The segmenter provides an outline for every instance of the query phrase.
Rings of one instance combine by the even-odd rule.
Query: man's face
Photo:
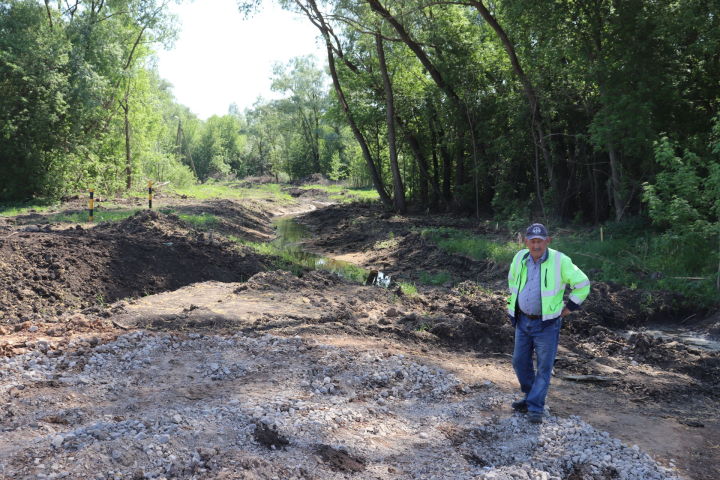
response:
[[[551,236],[546,239],[535,238],[531,239],[525,239],[525,244],[527,248],[528,248],[533,259],[537,260],[543,256],[547,249],[551,241]]]

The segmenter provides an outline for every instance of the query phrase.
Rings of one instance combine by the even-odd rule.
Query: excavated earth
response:
[[[228,240],[229,236],[255,241],[272,237],[271,214],[279,205],[167,198],[178,213],[209,213],[220,219],[211,230],[198,231],[174,215],[143,211],[121,222],[92,227],[44,224],[42,214],[3,220],[0,234],[0,478],[395,479],[716,479],[720,466],[720,425],[718,419],[720,355],[682,342],[662,340],[643,330],[648,324],[686,321],[717,332],[718,319],[684,307],[682,299],[671,293],[638,291],[596,282],[583,310],[566,321],[548,403],[548,417],[541,426],[532,425],[508,406],[518,393],[509,360],[514,335],[504,313],[506,267],[444,253],[415,232],[414,226],[452,226],[491,236],[500,234],[462,218],[389,215],[373,205],[354,204],[319,208],[326,199],[312,193],[297,196],[302,203],[282,210],[313,210],[298,218],[311,232],[306,248],[413,282],[424,272],[450,271],[455,282],[407,296],[400,289],[359,285],[329,273],[304,270],[300,276],[273,269],[278,262]]]

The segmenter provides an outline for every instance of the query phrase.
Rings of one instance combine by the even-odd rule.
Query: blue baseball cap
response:
[[[549,235],[545,226],[539,223],[534,223],[527,228],[526,233],[526,239],[530,240],[536,238],[542,239],[543,240],[547,239]]]

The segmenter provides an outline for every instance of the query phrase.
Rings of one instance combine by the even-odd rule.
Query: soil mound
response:
[[[197,282],[211,280],[226,282],[243,281],[265,268],[260,257],[249,249],[232,244],[214,241],[206,235],[191,228],[176,216],[152,211],[142,211],[120,223],[99,225],[93,229],[86,230],[79,226],[68,230],[0,233],[0,323],[15,323],[27,320],[47,320],[70,309],[104,304],[121,298],[146,295],[174,289]]]
[[[300,277],[286,271],[269,271],[257,273],[253,276],[236,290],[241,291],[249,290],[268,291],[278,291],[283,292],[287,291],[320,290],[324,291],[329,288],[347,282],[340,277],[329,272],[319,271],[311,271]]]
[[[313,184],[318,185],[328,185],[332,182],[323,175],[319,173],[314,173],[299,180],[293,183],[300,185],[309,185]]]
[[[395,250],[388,255],[381,255],[378,260],[394,259],[397,265],[412,266],[412,272],[403,272],[399,268],[397,273],[408,273],[412,279],[416,279],[424,273],[432,275],[447,272],[451,275],[453,283],[459,280],[487,281],[506,276],[507,266],[502,266],[488,260],[475,260],[466,256],[448,254],[436,246],[428,242],[417,232],[411,232],[402,239]],[[391,268],[390,273],[394,273]]]
[[[271,225],[271,215],[255,203],[250,204],[252,208],[230,200],[208,201],[202,205],[184,207],[178,211],[182,213],[194,215],[210,215],[214,217],[212,223],[207,227],[225,235],[231,235],[252,241],[266,241],[273,236],[274,231]]]
[[[187,224],[174,214],[165,214],[150,210],[142,210],[118,223],[106,222],[98,225],[94,230],[97,232],[109,233],[115,235],[120,234],[167,238],[172,237],[185,236],[190,234],[192,230]]]
[[[316,197],[326,198],[328,197],[327,192],[323,190],[312,188],[307,189],[299,188],[290,188],[285,190],[288,194],[295,198],[302,197],[307,197],[318,198]]]

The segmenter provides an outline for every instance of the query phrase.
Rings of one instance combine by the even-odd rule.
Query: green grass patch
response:
[[[604,242],[599,240],[599,232],[558,238],[552,242],[551,247],[561,251],[571,257],[576,265],[584,271],[594,280],[615,282],[633,288],[668,290],[682,293],[693,301],[706,306],[717,305],[719,294],[715,285],[717,276],[718,255],[716,241],[696,235],[686,235],[681,238],[675,238],[644,230],[629,229],[613,233],[609,237],[606,231]]]
[[[338,261],[325,257],[305,252],[297,248],[287,248],[279,246],[271,242],[252,242],[243,240],[233,236],[229,236],[231,240],[251,248],[259,254],[273,258],[273,263],[276,268],[290,271],[297,275],[306,270],[322,270],[332,272],[352,281],[363,284],[369,272],[357,266],[346,262]]]
[[[290,195],[282,191],[282,186],[278,184],[261,184],[250,186],[240,186],[236,184],[217,182],[207,182],[209,183],[193,185],[186,187],[169,187],[167,191],[180,195],[203,200],[206,199],[247,199],[270,200],[282,203],[293,203],[294,201]]]
[[[216,216],[209,214],[176,214],[180,219],[191,225],[195,228],[199,230],[208,230],[215,227],[219,224],[219,220]]]
[[[349,203],[359,201],[374,201],[379,200],[379,195],[376,190],[372,188],[364,189],[355,189],[342,185],[334,184],[332,185],[306,185],[299,187],[302,189],[316,189],[324,191],[328,193],[329,199],[342,203]]]
[[[403,294],[409,297],[414,297],[418,295],[418,291],[416,286],[414,283],[404,282],[397,282],[400,287]]]
[[[439,228],[429,228],[421,230],[421,235],[437,245],[441,249],[449,253],[467,256],[476,260],[492,260],[498,263],[509,263],[512,259],[518,250],[518,244],[514,242],[499,243],[474,235],[470,233],[450,228],[441,227]]]
[[[14,202],[0,203],[0,216],[10,217],[32,213],[40,213],[45,212],[57,206],[57,202],[46,200],[38,200],[32,203],[24,202]]]
[[[119,222],[133,215],[141,209],[132,209],[130,210],[95,210],[93,221],[94,223],[107,222]],[[87,210],[83,211],[68,213],[60,213],[48,216],[46,219],[49,223],[87,223],[89,220],[89,214]]]
[[[379,249],[394,248],[398,246],[400,242],[400,238],[395,238],[394,232],[390,232],[387,240],[377,241],[373,246],[374,249]]]
[[[692,301],[704,306],[717,305],[719,295],[716,286],[718,258],[717,239],[704,238],[698,235],[687,234],[681,238],[664,235],[636,218],[617,224],[611,224],[604,227],[604,241],[600,241],[599,230],[560,236],[553,239],[551,247],[571,257],[574,263],[595,281],[615,282],[626,287],[680,292]],[[464,255],[477,260],[492,260],[497,263],[509,265],[515,253],[523,247],[513,241],[503,242],[494,241],[451,228],[430,228],[421,230],[421,235],[448,253]],[[434,285],[441,284],[440,278],[426,274],[420,281]]]

